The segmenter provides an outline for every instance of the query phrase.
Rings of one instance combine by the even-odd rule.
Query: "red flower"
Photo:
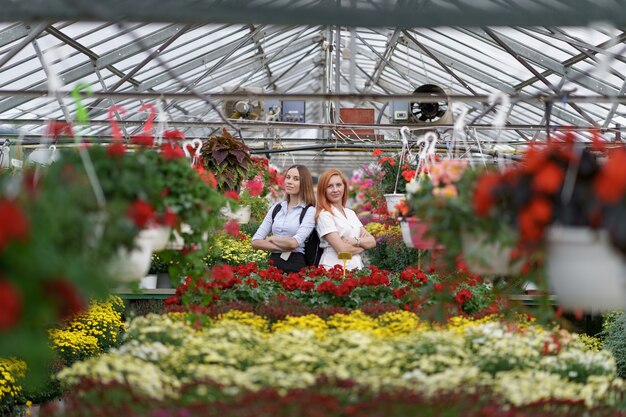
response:
[[[120,157],[124,156],[126,148],[125,148],[124,144],[120,141],[114,141],[108,146],[106,151],[106,155],[112,157]]]
[[[131,143],[141,146],[152,147],[154,144],[154,138],[152,135],[148,135],[148,134],[143,133],[141,134],[132,136],[131,139]]]
[[[27,219],[19,206],[14,201],[4,198],[0,200],[0,252],[11,240],[24,241],[29,237],[29,224]]]
[[[8,280],[0,278],[0,331],[4,331],[9,329],[15,325],[20,321],[22,315],[23,305],[22,297],[20,291]]]
[[[263,191],[263,187],[264,187],[262,182],[253,180],[249,180],[251,181],[248,181],[246,186],[250,192],[251,197],[252,196],[257,196],[261,195]]]
[[[542,166],[533,179],[532,187],[535,191],[548,193],[549,194],[557,193],[563,182],[565,174],[563,170],[559,166],[554,163],[548,163]]]
[[[604,166],[594,181],[594,189],[599,199],[608,204],[612,204],[618,202],[626,193],[626,149],[622,148],[614,152]]]
[[[239,195],[236,191],[230,190],[225,192],[224,191],[224,196],[231,199],[235,201],[239,201]]]
[[[433,286],[434,291],[437,292],[441,292],[443,288],[442,284],[440,283],[435,283]]]
[[[257,288],[258,286],[258,281],[252,278],[249,278],[249,279],[245,281],[245,284],[253,288]]]
[[[84,299],[73,284],[62,278],[56,278],[45,283],[44,288],[46,296],[50,297],[56,305],[58,312],[58,317],[61,319],[68,319],[84,311],[86,307],[86,303]]]
[[[164,133],[164,138],[171,141],[177,141],[184,140],[186,135],[182,132],[178,130],[169,130],[165,132]]]
[[[214,189],[218,188],[217,187],[217,181],[213,173],[210,171],[205,170],[204,167],[199,164],[195,164],[193,167],[203,181]]]
[[[382,150],[378,148],[377,148],[373,150],[372,155],[373,157],[377,157],[383,154],[383,150]]]
[[[162,216],[160,223],[165,226],[171,227],[175,227],[177,223],[178,219],[177,215],[168,207]]]
[[[412,180],[415,176],[415,170],[403,170],[401,174],[404,179],[408,182]]]
[[[177,159],[185,157],[183,149],[180,146],[168,143],[161,146],[161,152],[164,159],[169,160]]]
[[[139,199],[138,199],[128,207],[127,214],[133,221],[136,226],[140,229],[144,229],[147,225],[155,219],[155,214],[154,210],[150,204]]]
[[[61,136],[73,137],[74,135],[72,127],[72,124],[62,121],[53,120],[49,120],[46,129],[45,136],[55,139],[57,139]]]
[[[473,205],[475,213],[480,216],[486,216],[494,204],[493,192],[494,188],[500,184],[500,176],[495,173],[490,173],[480,177],[477,182],[473,197]]]
[[[239,235],[240,231],[238,223],[235,220],[231,219],[224,225],[224,229],[228,235],[235,236],[235,237]]]
[[[471,292],[467,289],[462,289],[457,292],[457,293],[454,298],[454,299],[460,307],[461,306],[467,301],[471,299],[472,299],[473,296]]]

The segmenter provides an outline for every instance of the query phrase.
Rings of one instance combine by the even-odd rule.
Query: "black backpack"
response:
[[[322,255],[323,250],[320,246],[320,239],[317,232],[315,228],[314,228],[309,236],[305,241],[304,246],[304,252],[305,262],[307,266],[318,266]],[[272,222],[281,209],[281,204],[277,204],[274,209],[272,213]],[[302,211],[299,220],[301,224],[304,217],[309,207],[314,207],[311,205],[307,205]]]

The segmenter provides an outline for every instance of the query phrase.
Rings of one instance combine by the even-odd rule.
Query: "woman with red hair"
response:
[[[343,261],[339,260],[338,252],[348,252],[352,254],[352,259],[347,261],[346,269],[359,269],[363,267],[363,262],[360,254],[366,249],[375,247],[376,243],[375,238],[366,230],[354,211],[346,207],[348,196],[348,186],[347,179],[340,170],[332,168],[327,170],[320,176],[317,187],[317,196],[316,229],[321,240],[320,247],[324,250],[319,265],[329,268],[339,265],[343,265]]]

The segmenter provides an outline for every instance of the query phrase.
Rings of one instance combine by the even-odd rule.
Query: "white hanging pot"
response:
[[[583,227],[560,227],[553,226],[547,232],[547,258],[546,262],[549,285],[554,292],[559,303],[568,310],[578,309],[593,311],[623,310],[626,306],[626,259],[609,242],[607,233],[603,230],[597,231]]]
[[[414,248],[413,239],[412,241],[410,228],[408,223],[406,220],[402,219],[399,223],[400,223],[401,232],[403,240],[405,244],[408,248]]]
[[[120,282],[126,282],[137,281],[146,276],[150,268],[152,253],[152,244],[155,233],[153,229],[144,229],[139,232],[134,241],[134,248],[129,250],[125,248],[119,248],[117,256],[109,265],[109,271],[113,278]]]
[[[387,209],[389,213],[393,213],[395,210],[395,206],[399,204],[401,201],[405,199],[405,194],[399,193],[391,193],[389,194],[384,194],[384,196],[386,200],[387,205]]]
[[[520,273],[523,262],[520,260],[516,262],[511,262],[512,247],[503,246],[500,242],[488,242],[487,237],[483,234],[474,234],[466,232],[461,232],[463,256],[468,267],[472,273],[484,276],[505,276],[516,275]]]
[[[155,252],[161,251],[165,249],[169,241],[172,230],[171,227],[159,225],[152,228],[154,231],[154,238],[153,242],[152,249]]]

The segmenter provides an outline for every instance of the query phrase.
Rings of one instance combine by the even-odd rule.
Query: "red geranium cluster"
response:
[[[626,221],[626,148],[616,149],[606,163],[602,164],[599,158],[601,145],[596,143],[592,148],[576,141],[572,132],[568,132],[561,138],[547,145],[534,145],[527,151],[521,164],[501,173],[489,173],[478,180],[474,197],[474,210],[480,217],[495,212],[509,213],[520,233],[522,243],[535,243],[543,239],[546,228],[555,223],[567,226],[607,228],[616,247],[626,253],[626,230],[620,230],[619,225]]]

